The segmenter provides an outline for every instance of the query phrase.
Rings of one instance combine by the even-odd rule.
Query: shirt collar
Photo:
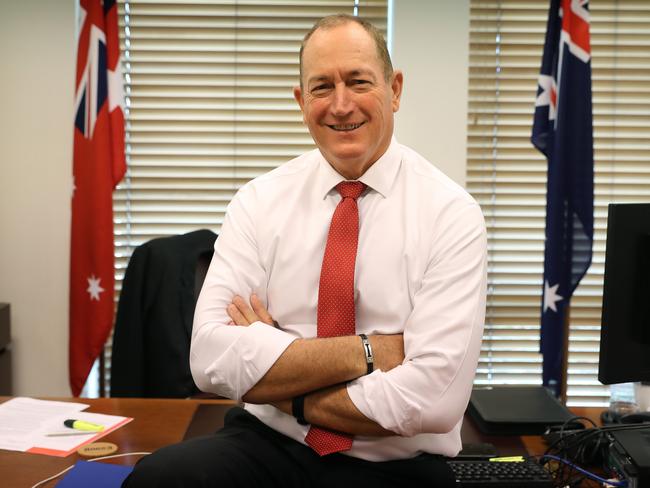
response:
[[[363,183],[380,194],[385,198],[390,194],[391,189],[401,165],[402,155],[398,141],[393,136],[391,143],[386,151],[359,179]],[[335,186],[342,181],[346,181],[344,177],[335,170],[319,152],[319,163],[318,178],[319,182],[317,186],[319,194],[324,199]]]

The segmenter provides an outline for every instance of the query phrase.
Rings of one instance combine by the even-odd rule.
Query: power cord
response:
[[[553,459],[559,463],[552,468],[546,466],[551,472],[557,486],[563,487],[582,486],[582,481],[592,483],[596,481],[612,486],[628,486],[628,481],[610,481],[600,478],[577,465],[596,465],[601,464],[605,465],[608,453],[612,440],[607,434],[609,432],[626,430],[647,429],[648,424],[619,424],[597,428],[592,421],[583,417],[572,417],[557,432],[558,438],[550,444],[543,456],[539,457],[542,465]],[[573,430],[569,426],[577,421],[589,422],[593,427],[585,429]]]
[[[88,460],[88,462],[94,462],[114,458],[139,455],[143,456],[151,454],[150,452],[131,452],[129,453],[117,454],[100,457]],[[67,472],[75,466],[73,464],[57,474],[46,479],[38,482],[30,488],[37,488],[42,485],[59,477]]]
[[[547,459],[551,459],[560,462],[569,466],[573,469],[577,471],[591,479],[599,482],[605,485],[617,487],[628,487],[628,481],[624,480],[620,481],[608,480],[601,477],[584,469],[577,465],[572,463],[566,459],[553,455],[543,455],[540,459],[542,460]]]

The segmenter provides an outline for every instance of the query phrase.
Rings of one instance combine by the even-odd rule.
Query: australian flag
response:
[[[542,64],[537,94],[531,141],[545,155],[548,161],[543,297],[542,301],[540,351],[543,356],[543,384],[551,388],[559,395],[562,382],[563,344],[565,339],[564,322],[569,310],[570,297],[591,264],[593,233],[593,145],[590,46],[588,0],[551,0]]]

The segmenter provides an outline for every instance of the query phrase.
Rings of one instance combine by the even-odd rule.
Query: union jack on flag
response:
[[[80,16],[81,26],[78,42],[76,78],[73,165],[74,187],[72,201],[70,280],[69,379],[73,395],[78,396],[84,385],[93,363],[100,353],[113,325],[114,253],[112,191],[125,173],[124,128],[122,79],[120,71],[117,8],[114,0],[80,0]]]
[[[553,389],[559,396],[563,371],[564,320],[569,310],[569,301],[579,283],[591,264],[593,232],[593,148],[590,38],[588,0],[551,0],[542,64],[538,87],[531,141],[548,159],[546,218],[543,291],[541,318],[540,351],[543,356],[543,384]]]

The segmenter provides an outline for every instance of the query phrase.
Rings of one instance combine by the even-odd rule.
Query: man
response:
[[[341,15],[321,19],[306,36],[301,49],[301,85],[293,90],[305,122],[318,148],[245,185],[231,202],[196,309],[191,351],[192,372],[199,388],[246,402],[245,409],[232,409],[220,433],[166,448],[139,462],[127,486],[345,486],[453,486],[451,474],[440,455],[453,456],[460,450],[460,425],[469,396],[479,354],[484,317],[486,278],[486,235],[480,208],[469,195],[416,153],[393,140],[393,114],[399,109],[403,74],[393,70],[383,37],[372,25],[353,17]]]

